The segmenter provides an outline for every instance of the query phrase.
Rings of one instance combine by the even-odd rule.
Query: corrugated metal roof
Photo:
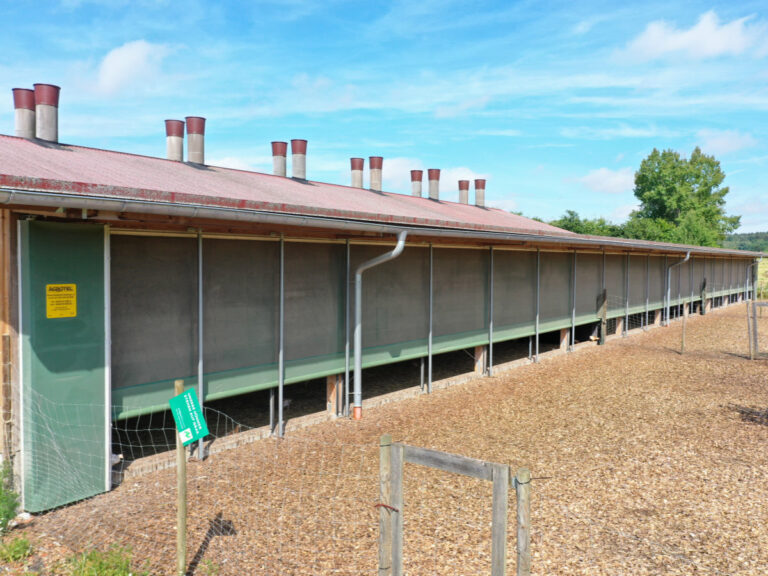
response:
[[[239,208],[291,214],[336,217],[372,222],[435,227],[462,230],[486,230],[573,236],[571,232],[501,210],[430,199],[311,181],[303,181],[260,173],[210,166],[203,166],[104,150],[36,141],[0,135],[0,186],[25,190],[63,191],[75,195],[97,195],[130,199],[193,203],[203,206]]]
[[[761,253],[618,238],[581,235],[498,209],[488,208],[312,181],[304,181],[255,172],[177,162],[164,159],[0,135],[0,189],[54,194],[68,199],[81,198],[86,206],[88,199],[111,199],[137,202],[146,207],[156,207],[155,213],[172,210],[174,205],[215,209],[216,218],[236,220],[238,214],[284,215],[321,228],[342,221],[353,224],[345,229],[375,225],[391,229],[397,227],[422,230],[424,235],[435,234],[495,241],[501,238],[536,240],[568,246],[683,253],[690,249],[694,254],[737,255],[742,257],[761,256]],[[51,197],[50,206],[57,207],[57,198]]]

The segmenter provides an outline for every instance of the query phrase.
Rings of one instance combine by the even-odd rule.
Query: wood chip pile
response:
[[[263,440],[189,464],[189,561],[196,574],[375,574],[377,569],[378,501],[378,443],[381,433],[391,433],[396,441],[511,465],[513,472],[524,465],[532,471],[532,568],[535,575],[699,574],[768,575],[768,359],[749,361],[744,304],[688,320],[686,354],[680,355],[681,322],[612,341],[484,379],[367,411],[362,421],[338,420],[293,433],[285,441]],[[173,574],[175,547],[175,470],[165,470],[125,483],[111,493],[38,517],[24,531],[38,551],[29,562],[45,573],[58,558],[89,546],[129,545],[135,559],[156,574]],[[408,465],[405,471],[405,564],[408,575],[490,573],[491,484]],[[515,518],[511,492],[508,573],[514,574]],[[768,319],[760,326],[762,340],[768,339]]]

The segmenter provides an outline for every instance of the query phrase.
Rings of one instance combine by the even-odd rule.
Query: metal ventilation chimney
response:
[[[423,170],[411,170],[412,195],[418,197],[422,197],[422,190]]]
[[[469,196],[469,187],[470,183],[469,180],[458,180],[459,188],[459,202],[463,204],[468,204]]]
[[[188,162],[199,164],[204,164],[204,154],[205,150],[204,143],[205,127],[206,119],[202,117],[186,117],[188,156]]]
[[[278,141],[271,142],[273,161],[273,174],[277,176],[285,177],[287,173],[286,163],[287,149],[287,142]]]
[[[439,187],[440,169],[428,169],[429,193],[429,199],[439,200]]]
[[[58,142],[58,112],[60,91],[60,87],[48,84],[34,84],[35,102],[35,123],[36,137],[39,139],[54,142]]]
[[[350,158],[351,168],[351,187],[358,188],[363,188],[363,182],[364,158]]]
[[[179,120],[165,119],[166,133],[166,145],[167,159],[175,161],[182,162],[183,158],[184,144],[183,146],[185,125],[184,121]]]
[[[292,177],[296,179],[306,180],[306,162],[307,140],[293,139],[291,140],[292,158]]]
[[[370,177],[370,189],[374,191],[382,191],[382,177],[383,157],[380,157],[369,157]]]
[[[486,179],[475,179],[475,205],[481,207],[485,207],[485,197]]]
[[[15,113],[15,136],[28,139],[35,138],[35,115],[36,117],[35,93],[33,89],[17,88],[12,89],[13,94]]]

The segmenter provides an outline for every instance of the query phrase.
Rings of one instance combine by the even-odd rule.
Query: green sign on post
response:
[[[202,412],[196,393],[194,389],[189,389],[183,393],[170,399],[169,403],[176,425],[179,436],[184,446],[203,438],[209,434],[209,431]]]

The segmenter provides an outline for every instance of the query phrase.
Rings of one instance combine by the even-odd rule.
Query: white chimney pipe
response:
[[[485,207],[485,197],[486,179],[475,179],[475,201],[476,206],[481,207]]]
[[[307,140],[293,139],[291,140],[292,158],[292,177],[296,179],[306,180],[306,162]]]
[[[429,191],[429,199],[439,200],[439,187],[440,169],[428,169]]]
[[[411,170],[412,195],[418,197],[422,197],[422,190],[423,170]]]
[[[277,141],[271,142],[273,161],[273,174],[277,176],[285,177],[287,173],[286,163],[287,149],[287,142]]]
[[[185,125],[184,121],[169,119],[165,120],[166,132],[166,145],[167,159],[180,162],[183,162],[183,147]]]
[[[382,191],[382,178],[383,158],[377,156],[375,157],[369,157],[370,179],[370,189],[374,191]]]
[[[202,117],[186,117],[188,160],[190,163],[205,164],[204,157],[205,149],[204,145],[205,127],[206,119]]]
[[[363,188],[363,182],[364,158],[350,158],[351,168],[351,187],[358,188]]]
[[[36,137],[39,139],[54,142],[58,142],[58,112],[60,91],[60,87],[48,84],[34,84],[35,100],[35,113],[36,117],[35,121]]]
[[[13,94],[15,113],[15,136],[28,139],[32,139],[36,137],[35,127],[36,107],[34,90],[22,88],[15,88],[12,90]]]
[[[468,204],[469,196],[469,187],[470,183],[469,180],[459,180],[458,185],[459,183],[459,202],[463,204]]]

